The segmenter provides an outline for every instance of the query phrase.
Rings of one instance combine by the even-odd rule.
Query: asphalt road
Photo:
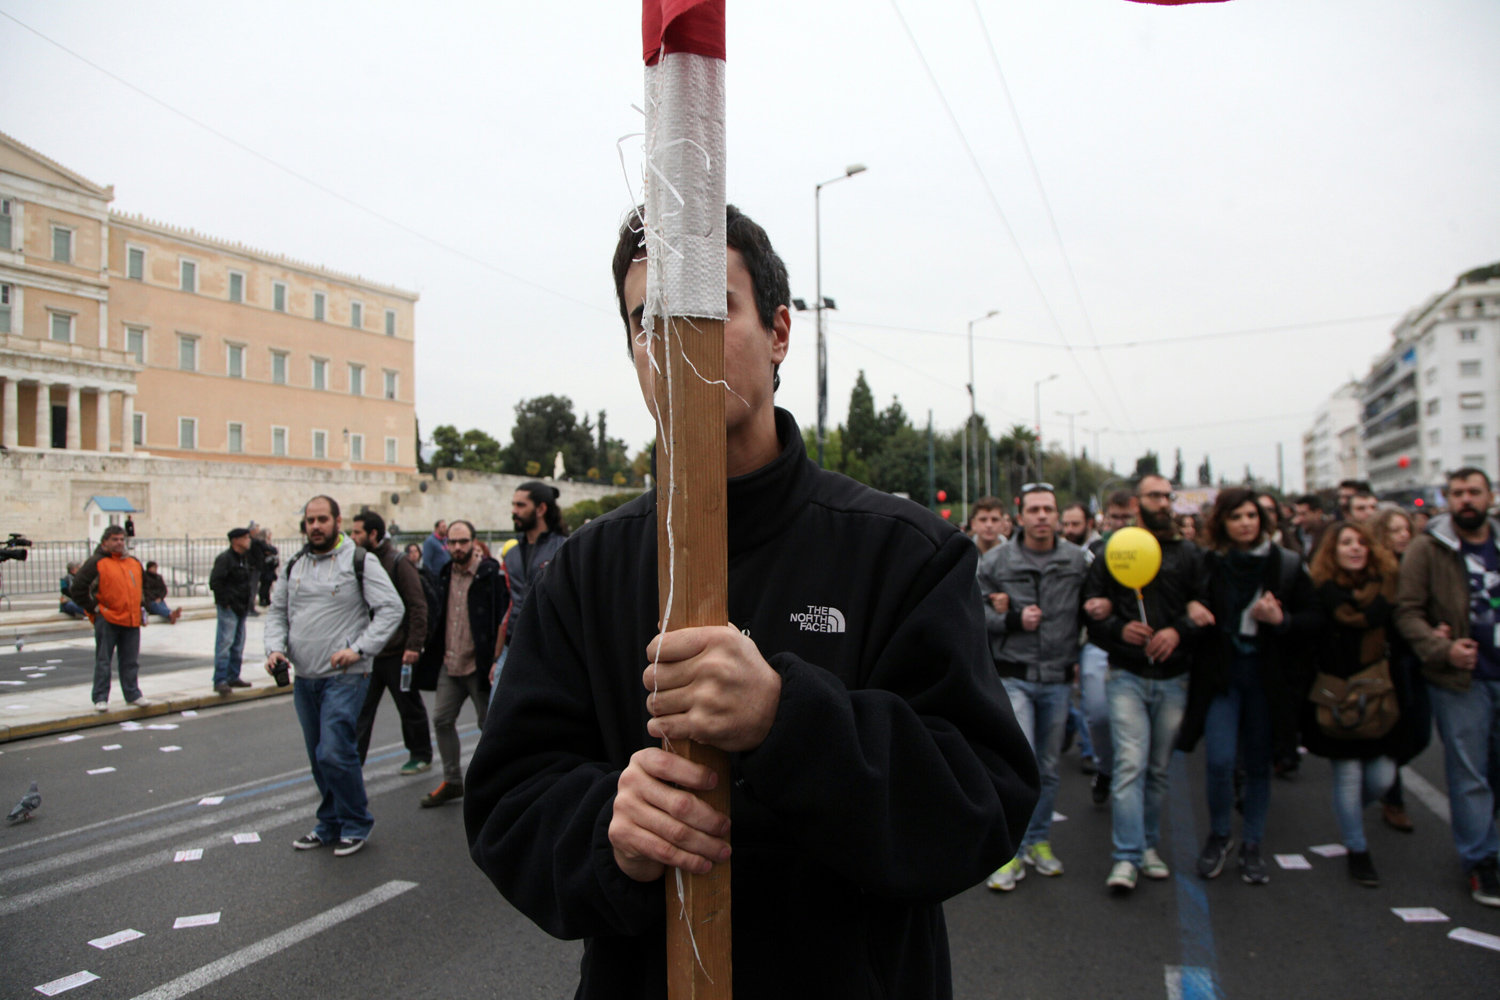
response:
[[[106,727],[0,746],[0,792],[5,808],[36,778],[45,799],[34,820],[0,830],[0,996],[36,996],[35,987],[84,971],[100,977],[66,994],[78,998],[315,996],[333,998],[571,997],[581,946],[548,938],[506,904],[466,858],[459,807],[420,810],[417,799],[438,781],[434,773],[403,779],[394,772],[404,758],[392,708],[383,706],[366,775],[377,824],[368,848],[350,858],[291,850],[289,841],[311,828],[315,798],[290,700],[274,699],[146,720],[147,728]],[[1311,871],[1274,870],[1270,886],[1246,887],[1230,872],[1208,884],[1189,872],[1205,821],[1199,759],[1179,757],[1162,853],[1181,875],[1117,899],[1102,886],[1109,866],[1109,813],[1092,806],[1074,757],[1068,756],[1052,839],[1067,874],[1048,880],[1031,874],[1009,895],[973,888],[947,905],[957,997],[1492,998],[1500,994],[1500,953],[1446,938],[1455,926],[1500,935],[1500,911],[1478,907],[1462,888],[1446,823],[1408,792],[1417,832],[1399,835],[1368,815],[1371,848],[1385,884],[1371,891],[1348,880],[1342,858],[1323,859],[1307,848],[1337,841],[1325,762],[1308,759],[1298,780],[1274,784],[1269,850],[1306,856]],[[1451,919],[1441,923],[1404,924],[1391,907],[1435,906]],[[1417,761],[1417,777],[1442,790],[1439,750]],[[128,929],[144,935],[101,951],[87,943]],[[177,917],[217,913],[217,924],[173,930]],[[202,849],[201,860],[175,862],[177,851]],[[258,843],[233,843],[243,833],[258,833]]]
[[[51,643],[45,648],[0,657],[0,683],[9,680],[24,680],[27,692],[69,685],[92,683],[94,667],[93,639],[71,644]],[[205,685],[211,677],[213,655],[211,645],[207,654],[142,653],[139,658],[141,677],[192,667],[205,667]],[[255,650],[256,657],[246,656],[246,666],[259,666],[259,650]],[[113,674],[118,692],[118,672]]]

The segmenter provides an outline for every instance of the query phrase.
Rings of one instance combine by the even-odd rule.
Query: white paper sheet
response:
[[[211,796],[200,799],[199,805],[216,805],[221,804],[224,800],[224,796]]]
[[[84,739],[83,735],[76,734],[64,735],[66,736],[59,737],[58,742],[63,743],[75,742]]]
[[[183,748],[177,745],[167,745],[159,748],[161,752],[174,752],[179,751]]]
[[[117,771],[113,765],[99,768],[87,770],[87,774],[92,775],[96,775],[109,773]]]
[[[195,710],[193,710],[184,710],[179,714],[183,717],[196,717],[199,713]]]
[[[146,725],[145,728],[151,730],[174,730],[180,726],[175,723],[158,723]]]
[[[1326,844],[1313,846],[1309,848],[1311,852],[1325,858],[1331,858],[1344,856],[1348,854],[1347,848],[1340,844]]]
[[[201,860],[203,856],[203,849],[197,848],[177,851],[174,856],[174,862],[188,862]]]
[[[29,709],[29,705],[21,703],[13,703],[5,706],[6,709],[10,711],[20,711]]]
[[[1466,928],[1460,927],[1449,932],[1447,936],[1451,939],[1480,946],[1491,950],[1500,951],[1500,937]]]
[[[220,923],[221,911],[211,913],[179,917],[174,922],[173,929],[179,929],[202,926],[215,925]]]
[[[142,729],[144,727],[138,722],[128,721],[120,723],[121,730],[126,731],[137,731]]]
[[[1311,870],[1312,866],[1305,856],[1298,854],[1275,854],[1274,859],[1283,870]]]
[[[1441,922],[1448,921],[1449,917],[1435,908],[1429,907],[1415,907],[1413,908],[1392,908],[1391,912],[1404,921],[1410,923],[1433,922]]]
[[[101,749],[105,751],[110,751],[117,750],[122,748],[122,744],[111,744],[102,746]]]
[[[259,843],[261,839],[258,832],[250,832],[246,833],[237,833],[233,835],[233,842],[237,845]]]
[[[24,686],[27,682],[23,680],[4,680],[0,681],[0,685],[13,686]]]
[[[59,664],[63,662],[61,659],[47,659],[45,662],[48,664]]]
[[[105,950],[130,941],[142,938],[145,934],[133,929],[126,929],[113,934],[91,940],[86,943],[100,950]]]
[[[1052,822],[1061,822],[1065,821],[1069,818],[1059,812],[1053,811],[1051,819]]]
[[[96,980],[101,977],[87,971],[82,971],[72,975],[35,987],[35,991],[47,996],[54,996],[76,987]]]

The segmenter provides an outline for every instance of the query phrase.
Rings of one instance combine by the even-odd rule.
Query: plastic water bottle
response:
[[[412,668],[410,664],[403,663],[401,668],[400,677],[400,690],[403,692],[409,692],[411,688],[412,674]]]

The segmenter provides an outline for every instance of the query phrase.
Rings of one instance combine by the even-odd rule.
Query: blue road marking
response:
[[[1169,768],[1168,802],[1174,873],[1181,943],[1181,1000],[1225,1000],[1218,981],[1216,955],[1209,903],[1195,867],[1197,838],[1188,784],[1189,778],[1183,753],[1174,750]]]

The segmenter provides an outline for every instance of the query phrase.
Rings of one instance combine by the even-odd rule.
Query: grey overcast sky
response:
[[[729,1],[729,196],[766,227],[790,267],[794,296],[814,297],[814,185],[861,161],[869,171],[823,191],[823,287],[840,307],[830,318],[830,424],[842,419],[856,373],[863,368],[881,407],[896,395],[916,423],[956,429],[967,416],[965,324],[993,308],[1003,312],[975,328],[978,406],[995,428],[1032,420],[1034,381],[1058,374],[1041,390],[1044,437],[1067,444],[1066,410],[1080,411],[1078,440],[1124,468],[1149,447],[1192,468],[1209,452],[1217,472],[1274,478],[1277,441],[1285,444],[1287,488],[1301,486],[1300,437],[1319,401],[1378,354],[1399,317],[1468,269],[1500,259],[1500,5],[1491,0],[1252,0],[1163,8],[1113,0]],[[580,411],[608,410],[608,431],[637,448],[653,434],[628,365],[608,268],[617,223],[639,185],[642,79],[638,4],[287,2],[253,4],[0,0],[0,129],[97,182],[116,186],[114,207],[418,291],[416,397],[421,425],[478,426],[507,441],[516,402],[545,392],[569,395]],[[815,421],[814,331],[810,315],[795,317],[780,399],[806,426]],[[1062,241],[1056,239],[1001,83],[1003,72]]]

